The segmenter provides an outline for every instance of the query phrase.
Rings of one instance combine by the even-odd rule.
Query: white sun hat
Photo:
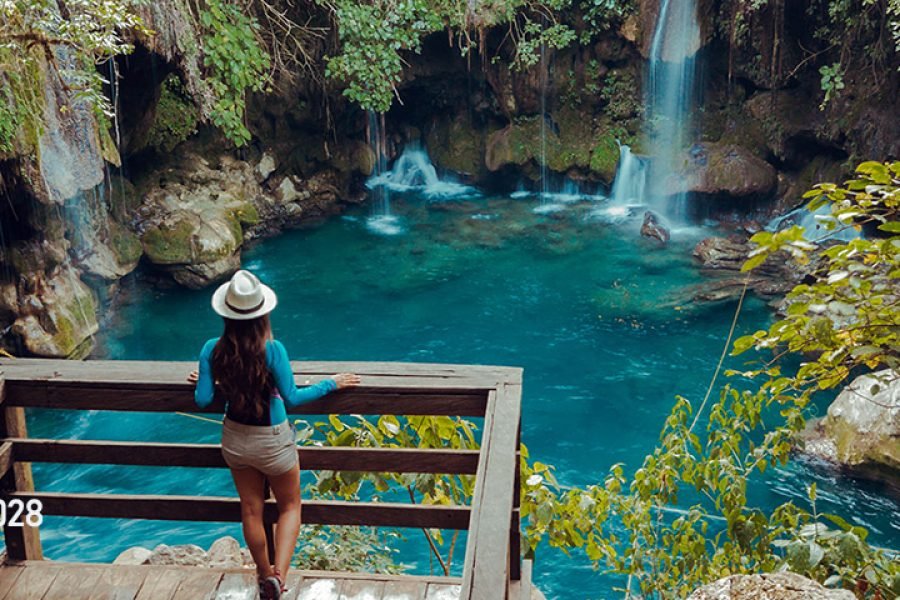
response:
[[[262,316],[272,311],[277,304],[277,298],[273,290],[264,284],[251,272],[244,270],[238,270],[233,276],[230,281],[223,284],[214,292],[211,303],[215,312],[223,317],[238,320],[248,320]]]

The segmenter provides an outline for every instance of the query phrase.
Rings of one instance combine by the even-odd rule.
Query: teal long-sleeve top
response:
[[[296,406],[315,400],[337,389],[337,384],[334,379],[326,379],[314,385],[298,388],[295,383],[287,352],[281,341],[269,340],[266,344],[266,362],[280,396],[273,396],[270,400],[270,425],[283,423],[287,418],[285,403],[291,407]],[[195,391],[195,403],[202,408],[212,404],[214,397],[214,381],[212,375],[211,357],[218,338],[212,338],[205,343],[199,356],[199,376]]]

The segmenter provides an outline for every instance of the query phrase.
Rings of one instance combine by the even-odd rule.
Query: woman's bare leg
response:
[[[276,499],[279,511],[279,517],[275,531],[275,567],[283,577],[286,577],[296,545],[301,521],[301,511],[299,467],[295,466],[288,472],[279,476],[269,477],[269,482]]]
[[[264,490],[265,476],[254,468],[246,468],[238,470],[230,469],[240,498],[242,524],[245,541],[253,558],[260,577],[267,577],[273,574],[268,553],[263,517],[264,507]]]

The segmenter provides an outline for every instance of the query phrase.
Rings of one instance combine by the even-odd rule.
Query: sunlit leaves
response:
[[[237,146],[242,146],[251,140],[251,135],[244,123],[246,92],[251,91],[262,91],[265,87],[271,59],[257,39],[258,24],[255,18],[244,13],[240,6],[223,0],[209,0],[199,14],[203,35],[202,42],[205,66],[207,70],[207,81],[216,98],[209,119]]]

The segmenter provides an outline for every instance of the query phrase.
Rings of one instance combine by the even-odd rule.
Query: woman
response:
[[[224,320],[224,331],[221,337],[208,340],[200,352],[199,371],[192,371],[187,380],[196,383],[195,400],[200,407],[207,407],[215,398],[226,404],[221,443],[223,457],[231,471],[240,500],[244,537],[257,567],[261,599],[279,599],[284,591],[284,575],[288,570],[298,536],[301,518],[299,465],[294,427],[287,420],[285,405],[294,406],[317,399],[334,390],[356,385],[359,381],[358,375],[345,373],[304,388],[296,387],[287,353],[283,345],[272,337],[268,315],[277,304],[275,293],[250,272],[241,270],[213,293],[212,307]],[[266,479],[274,493],[279,511],[275,535],[275,557],[268,556],[263,517]]]

